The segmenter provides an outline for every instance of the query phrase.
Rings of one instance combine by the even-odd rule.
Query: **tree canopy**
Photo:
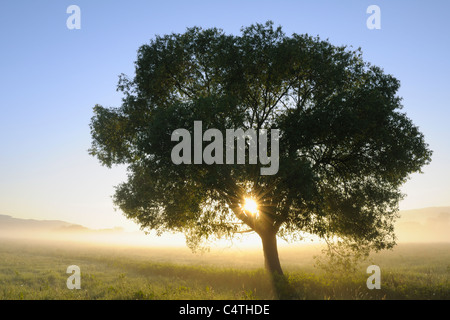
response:
[[[184,232],[190,248],[197,248],[203,241],[221,237],[230,238],[238,233],[253,231],[261,236],[268,270],[281,272],[276,251],[276,236],[288,239],[305,232],[327,239],[338,237],[357,246],[378,250],[392,247],[395,243],[393,225],[402,195],[400,189],[411,173],[418,172],[431,161],[431,153],[423,135],[402,110],[401,98],[396,95],[401,83],[380,68],[364,61],[361,50],[332,45],[329,41],[307,35],[295,34],[288,36],[271,22],[243,27],[240,35],[229,35],[218,29],[189,28],[185,33],[158,36],[139,48],[133,79],[121,74],[117,89],[123,93],[122,106],[114,108],[96,105],[91,122],[92,144],[90,153],[106,166],[125,164],[128,169],[128,180],[117,186],[113,201],[128,216],[147,230]],[[177,143],[170,140],[172,132],[179,128],[193,129],[194,121],[202,121],[204,130],[215,127],[223,132],[228,128],[279,129],[279,171],[274,175],[260,175],[261,164],[174,164],[171,160],[171,150]],[[243,207],[246,196],[256,199],[260,213],[258,217],[248,214]]]

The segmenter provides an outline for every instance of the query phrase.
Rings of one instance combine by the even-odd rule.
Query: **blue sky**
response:
[[[281,25],[286,33],[308,33],[326,39],[337,45],[344,44],[362,48],[365,60],[382,67],[400,80],[402,85],[399,95],[403,97],[404,110],[424,134],[434,153],[432,164],[424,168],[424,175],[413,175],[403,190],[409,195],[401,204],[401,210],[434,206],[450,206],[450,136],[449,115],[450,87],[448,78],[450,71],[449,52],[450,48],[449,1],[352,0],[332,1],[263,1],[259,0],[221,1],[102,1],[61,0],[29,1],[18,0],[2,2],[0,14],[1,49],[0,54],[0,89],[0,213],[23,218],[60,219],[96,228],[120,226],[132,229],[136,226],[113,209],[111,198],[113,187],[126,178],[124,168],[106,169],[87,153],[90,143],[89,125],[93,105],[120,106],[121,95],[115,91],[119,73],[133,75],[137,49],[156,35],[184,31],[189,26],[220,27],[227,33],[238,34],[241,27],[272,20],[277,25]],[[70,30],[66,27],[67,7],[74,4],[81,8],[81,30]],[[374,4],[381,8],[381,30],[370,30],[366,27],[367,7]]]

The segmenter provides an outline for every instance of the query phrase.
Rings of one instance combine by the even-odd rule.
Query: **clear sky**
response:
[[[114,191],[113,186],[126,179],[125,168],[106,169],[86,153],[91,144],[89,125],[93,105],[120,106],[121,96],[115,91],[119,73],[133,76],[137,48],[155,36],[175,32],[184,32],[188,26],[220,27],[227,33],[238,34],[241,27],[272,20],[277,25],[281,25],[286,33],[308,33],[326,39],[337,45],[345,44],[362,48],[365,60],[382,67],[400,80],[402,85],[399,95],[403,97],[404,110],[424,134],[434,153],[432,164],[424,168],[424,175],[414,175],[402,190],[409,195],[401,204],[401,210],[434,206],[450,206],[450,110],[449,60],[450,42],[450,1],[383,0],[275,1],[254,0],[224,1],[154,1],[56,0],[34,1],[15,0],[2,2],[0,6],[0,69],[2,73],[0,80],[0,213],[22,218],[59,219],[95,228],[122,226],[130,230],[137,226],[126,220],[119,211],[114,211],[111,196]],[[381,8],[381,30],[370,30],[366,27],[367,7],[374,4]],[[77,4],[81,10],[81,30],[69,30],[66,25],[68,5]]]

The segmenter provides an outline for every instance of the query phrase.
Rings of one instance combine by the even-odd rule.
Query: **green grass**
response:
[[[0,299],[16,300],[21,299],[194,299],[275,299],[270,279],[262,268],[261,252],[225,250],[199,256],[180,249],[153,249],[94,247],[66,244],[30,243],[0,240]],[[309,248],[280,249],[280,255],[294,299],[449,299],[450,244],[405,244],[399,246],[392,252],[385,252],[372,256],[370,261],[361,265],[356,273],[349,275],[329,275],[313,267],[313,255],[317,253]],[[381,269],[381,290],[369,290],[366,286],[367,275],[365,268],[370,264],[378,264]],[[68,265],[78,265],[81,270],[81,290],[69,290],[66,286]]]

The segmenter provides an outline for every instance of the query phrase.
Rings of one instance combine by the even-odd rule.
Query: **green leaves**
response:
[[[89,150],[90,154],[97,157],[103,165],[110,167],[114,164],[121,164],[129,162],[131,157],[130,143],[133,137],[133,132],[130,132],[129,119],[116,109],[108,109],[96,104],[94,108],[94,116],[93,116],[90,124],[92,139],[92,146]]]

